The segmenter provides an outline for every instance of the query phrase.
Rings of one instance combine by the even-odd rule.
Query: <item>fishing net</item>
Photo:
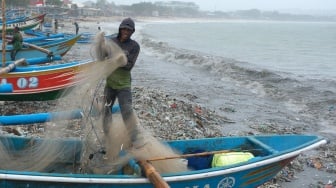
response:
[[[106,77],[117,68],[126,64],[127,59],[121,49],[110,40],[105,39],[104,33],[98,33],[91,49],[91,53],[96,62],[85,68],[76,76],[75,80],[80,81],[80,84],[66,94],[66,102],[62,101],[54,108],[59,110],[72,109],[81,109],[82,118],[79,120],[68,120],[53,122],[46,124],[43,139],[27,139],[25,144],[20,144],[13,142],[11,138],[1,140],[0,147],[0,169],[48,172],[81,173],[106,174],[124,173],[133,174],[141,173],[129,167],[130,161],[145,160],[152,157],[169,156],[177,155],[176,151],[174,151],[169,147],[153,137],[150,133],[143,128],[134,112],[131,123],[137,125],[146,144],[139,149],[133,148],[131,143],[130,138],[120,114],[113,114],[109,132],[105,134],[102,128],[102,121],[101,112],[105,104],[102,95]],[[157,171],[161,173],[183,171],[187,170],[186,164],[180,159],[171,159],[152,163]],[[74,134],[64,135],[71,130]],[[78,135],[74,138],[64,138],[67,137],[73,137],[73,135]]]

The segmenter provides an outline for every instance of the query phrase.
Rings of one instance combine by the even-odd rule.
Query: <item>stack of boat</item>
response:
[[[1,71],[0,77],[1,81],[0,88],[0,101],[12,100],[29,100],[52,100],[58,98],[62,92],[74,86],[75,84],[71,79],[85,66],[92,62],[91,60],[77,61],[70,62],[59,64],[51,64],[40,66],[35,64],[41,64],[53,62],[57,60],[61,60],[64,55],[72,48],[81,37],[81,35],[66,35],[63,33],[49,33],[51,34],[29,37],[24,37],[23,42],[23,47],[16,55],[17,62],[24,59],[24,62],[30,66],[19,66],[7,71]],[[11,32],[16,25],[20,25],[20,30],[23,32],[34,32],[38,33],[38,30],[31,29],[42,23],[44,18],[45,14],[29,17],[22,17],[7,21],[6,24],[7,27],[6,32]],[[3,59],[10,60],[10,53],[13,47],[12,45],[6,45],[6,48],[1,51],[0,58]],[[15,65],[15,61],[7,61],[1,64],[6,66],[11,65]]]
[[[52,34],[48,29],[47,31],[35,30],[30,29],[25,31],[25,34],[34,36],[39,37],[44,37],[48,39],[49,40],[53,40],[53,38],[62,37],[72,37],[75,35],[67,33],[56,34]],[[94,34],[87,32],[82,32],[84,33],[80,33],[80,37],[79,38],[76,42],[78,43],[82,43],[87,44],[92,42],[94,37]]]
[[[17,26],[19,26],[22,31],[29,29],[35,28],[37,26],[41,23],[42,23],[46,14],[39,14],[41,15],[29,16],[23,16],[11,19],[10,20],[6,20],[6,32],[13,32],[14,28]],[[0,31],[3,32],[3,30],[2,25],[4,24],[2,20],[0,23],[1,23]]]

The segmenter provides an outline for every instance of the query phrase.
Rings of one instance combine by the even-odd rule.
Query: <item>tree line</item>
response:
[[[6,0],[6,7],[26,7],[30,5],[30,0]],[[47,0],[47,4],[50,5],[61,6],[63,3],[63,1],[61,0]]]

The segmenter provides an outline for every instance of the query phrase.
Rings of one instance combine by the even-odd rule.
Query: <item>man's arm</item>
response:
[[[140,47],[136,42],[134,46],[132,49],[129,53],[128,55],[127,53],[127,63],[123,68],[127,70],[131,70],[135,64],[136,61],[140,51]]]

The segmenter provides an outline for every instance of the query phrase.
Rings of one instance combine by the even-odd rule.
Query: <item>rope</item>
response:
[[[87,142],[85,142],[85,150],[95,151],[90,153],[87,159],[91,160],[94,156],[95,154],[99,153],[106,154],[106,152],[101,139],[98,135],[98,133],[95,125],[93,120],[92,113],[93,113],[94,101],[95,103],[98,95],[98,92],[101,87],[102,87],[103,81],[102,79],[98,84],[93,92],[92,97],[92,99],[88,108],[83,107],[83,114],[84,124],[82,127],[83,130],[88,125],[90,125],[89,129],[86,133],[85,137],[85,140],[88,140],[90,134],[91,136],[92,132],[94,136],[100,146],[99,149],[91,147],[89,143]],[[83,156],[87,154],[84,153],[87,151],[83,151]]]

